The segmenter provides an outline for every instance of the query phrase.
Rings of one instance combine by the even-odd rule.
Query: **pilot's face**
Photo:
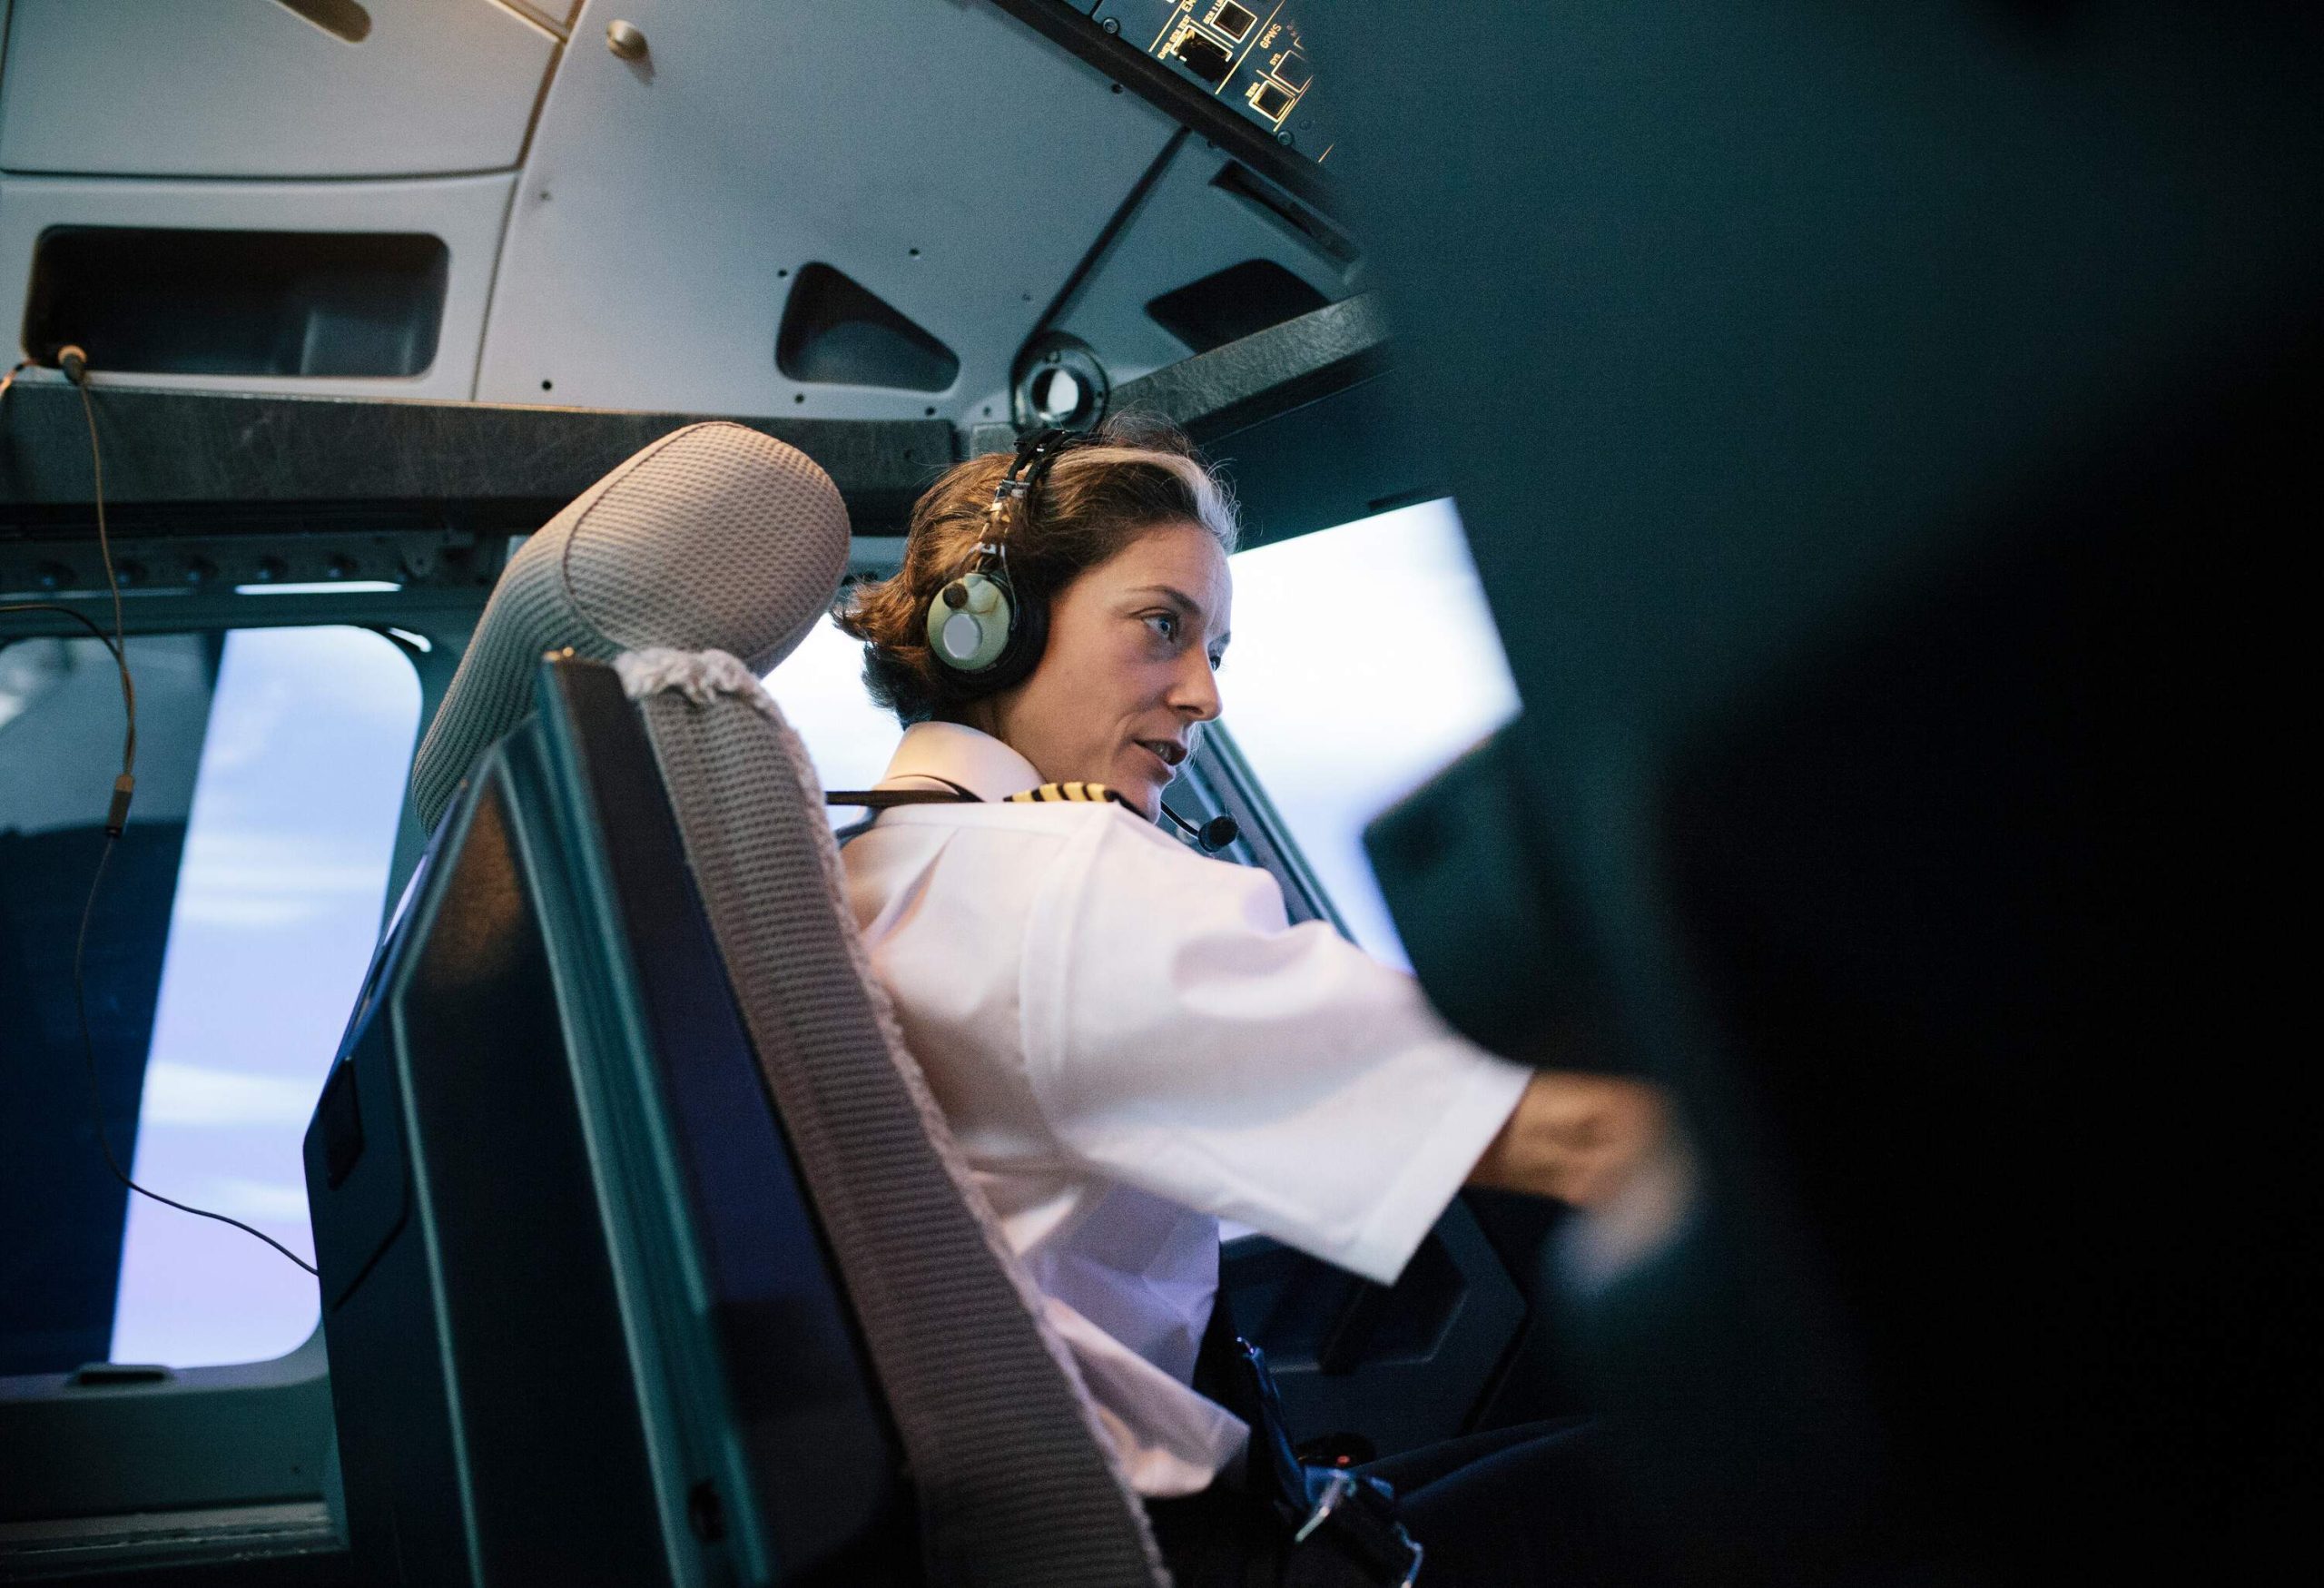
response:
[[[1051,601],[1049,635],[1039,665],[1022,684],[990,699],[980,723],[1029,760],[1046,782],[1097,781],[1113,787],[1149,818],[1156,817],[1162,792],[1194,747],[1196,725],[1216,717],[1222,706],[1215,673],[1227,642],[1232,593],[1227,559],[1216,540],[1196,523],[1181,521],[1159,525],[1072,582]]]

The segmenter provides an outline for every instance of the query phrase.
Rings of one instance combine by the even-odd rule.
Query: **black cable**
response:
[[[109,814],[108,831],[113,832],[126,820],[128,791],[123,785],[133,788],[133,764],[136,738],[133,683],[125,660],[125,642],[105,633],[95,622],[79,610],[58,603],[12,603],[0,606],[0,613],[44,611],[61,615],[81,624],[111,655],[120,674],[125,713],[123,771],[115,786],[118,813]]]
[[[75,608],[57,603],[36,602],[0,604],[0,614],[37,611],[50,612],[71,618],[88,629],[92,636],[103,646],[118,665],[122,662],[122,653],[116,646],[112,636],[93,620]],[[10,636],[0,644],[15,643],[20,636]]]
[[[265,1243],[310,1275],[319,1277],[317,1269],[264,1232],[229,1216],[182,1203],[141,1186],[123,1170],[112,1147],[104,1123],[96,1057],[87,1013],[84,981],[84,945],[101,885],[117,836],[108,833],[90,888],[76,936],[73,965],[73,976],[76,1014],[84,1050],[91,1118],[107,1166],[117,1179],[131,1191],[173,1209],[231,1226]]]
[[[136,1183],[122,1167],[111,1145],[103,1117],[99,1068],[86,1008],[84,983],[85,944],[94,908],[114,844],[124,830],[134,785],[136,714],[133,678],[127,665],[123,607],[117,577],[111,556],[104,504],[101,447],[87,382],[86,357],[77,347],[59,350],[59,364],[80,394],[92,451],[94,497],[101,557],[112,599],[113,625],[111,637],[87,615],[57,603],[18,603],[0,606],[0,612],[43,611],[62,614],[83,625],[111,654],[119,671],[125,716],[123,770],[115,784],[100,855],[84,902],[74,945],[72,970],[76,1015],[84,1052],[91,1120],[108,1169],[126,1189],[173,1209],[230,1226],[266,1244],[309,1275],[318,1277],[318,1270],[271,1237],[231,1217],[177,1201]],[[0,397],[5,395],[17,370],[0,381]]]

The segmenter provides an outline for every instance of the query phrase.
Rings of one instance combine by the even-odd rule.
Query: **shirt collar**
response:
[[[950,722],[927,721],[909,726],[879,786],[886,787],[903,779],[940,779],[964,786],[986,801],[1000,801],[1043,782],[1035,766],[1002,741],[971,727]]]

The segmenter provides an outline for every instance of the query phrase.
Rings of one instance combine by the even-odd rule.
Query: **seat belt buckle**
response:
[[[1320,1480],[1312,1508],[1293,1535],[1295,1551],[1320,1535],[1336,1544],[1375,1573],[1374,1581],[1399,1588],[1413,1588],[1424,1561],[1424,1548],[1410,1535],[1397,1517],[1394,1494],[1384,1484],[1337,1468],[1313,1475]]]
[[[1311,1513],[1295,1533],[1294,1544],[1304,1544],[1311,1535],[1327,1522],[1354,1484],[1352,1475],[1335,1470],[1331,1473]]]

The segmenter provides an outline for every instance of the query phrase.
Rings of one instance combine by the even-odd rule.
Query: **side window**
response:
[[[1421,504],[1239,554],[1235,558],[1235,640],[1220,680],[1226,724],[1356,941],[1375,956],[1401,966],[1408,963],[1362,849],[1361,830],[1370,819],[1516,712],[1516,692],[1453,506],[1449,499]]]
[[[113,1153],[141,1183],[163,1195],[241,1219],[310,1258],[300,1141],[377,936],[419,710],[419,678],[394,643],[368,630],[332,626],[133,638],[129,646],[139,690],[138,801],[90,918],[84,981],[99,1095]],[[0,1025],[13,1049],[5,1071],[30,1078],[27,1096],[0,1117],[0,1373],[58,1372],[98,1358],[191,1366],[271,1358],[298,1346],[315,1327],[319,1301],[312,1279],[243,1233],[128,1195],[107,1172],[89,1119],[89,1078],[71,984],[73,940],[99,853],[105,797],[118,764],[120,705],[110,660],[94,641],[39,639],[0,649]]]
[[[804,743],[826,789],[865,790],[881,778],[902,733],[892,716],[872,702],[862,681],[862,646],[826,618],[817,624],[799,647],[765,677],[765,684]],[[834,808],[829,813],[835,825],[847,825],[865,814],[860,810]]]

